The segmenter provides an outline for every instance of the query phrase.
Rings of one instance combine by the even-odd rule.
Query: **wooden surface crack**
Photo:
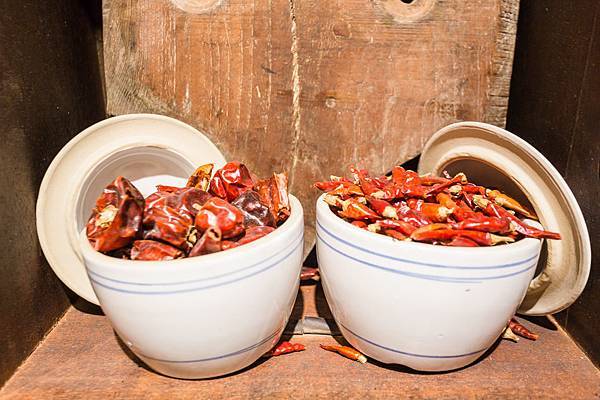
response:
[[[292,125],[293,129],[292,148],[292,157],[293,155],[292,165],[290,171],[290,183],[293,185],[295,168],[298,160],[299,142],[301,122],[300,97],[301,85],[300,86],[299,65],[298,44],[295,8],[295,0],[289,0],[290,12],[291,45],[292,63],[292,91],[293,95],[292,100]]]

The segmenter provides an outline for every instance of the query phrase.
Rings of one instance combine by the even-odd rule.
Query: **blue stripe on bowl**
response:
[[[192,363],[205,362],[217,360],[234,356],[247,352],[256,348],[268,342],[280,333],[282,329],[278,329],[273,333],[266,338],[257,343],[242,349],[234,352],[212,357],[202,359],[188,360],[170,360],[155,358],[136,352],[139,356],[143,358],[161,362],[176,363]]]
[[[487,348],[476,351],[463,354],[453,355],[429,355],[413,353],[391,348],[374,342],[359,335],[340,323],[339,321],[336,321],[342,328],[352,335],[359,339],[379,348],[396,353],[408,356],[420,358],[443,359],[458,358],[470,356],[478,354],[485,352]]]
[[[528,258],[520,261],[506,264],[500,264],[488,266],[457,266],[441,264],[429,263],[413,260],[395,257],[373,251],[345,240],[334,234],[328,230],[317,220],[317,226],[328,235],[349,246],[370,254],[389,259],[416,265],[420,265],[430,267],[446,269],[484,270],[507,268],[518,266],[524,264],[537,258],[537,255]]]
[[[87,271],[89,275],[90,274],[107,281],[124,284],[142,286],[162,286],[181,285],[193,283],[202,282],[219,279],[227,276],[235,274],[254,267],[263,263],[275,257],[283,252],[286,248],[284,247],[278,252],[263,260],[251,265],[243,267],[237,270],[222,274],[213,276],[208,278],[204,278],[184,281],[171,282],[163,283],[147,283],[128,281],[119,280],[111,278],[105,276],[92,271],[88,269]],[[303,236],[303,232],[296,238],[291,242],[294,243]]]
[[[449,277],[418,273],[405,271],[369,262],[349,255],[339,250],[326,241],[317,230],[317,236],[320,241],[339,254],[354,261],[358,262],[364,265],[390,272],[415,278],[433,281],[452,283],[480,283],[483,281],[499,279],[505,278],[521,274],[526,272],[537,266],[537,262],[533,263],[525,268],[518,271],[502,275],[483,277]],[[423,263],[414,263],[408,260],[404,260],[405,263],[410,264],[423,265]]]
[[[175,294],[198,291],[223,286],[246,279],[266,271],[276,266],[294,253],[303,242],[303,240],[299,240],[297,244],[286,254],[281,258],[256,271],[237,278],[226,281],[199,287],[174,290],[160,291],[147,291],[131,290],[114,287],[98,281],[94,279],[90,276],[90,281],[98,285],[107,289],[123,293],[146,295],[168,295]]]

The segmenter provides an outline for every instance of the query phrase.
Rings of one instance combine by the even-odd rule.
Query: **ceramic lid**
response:
[[[185,185],[186,179],[198,165],[214,162],[216,169],[225,164],[225,158],[216,146],[203,134],[187,124],[165,116],[149,114],[130,114],[107,119],[95,124],[81,132],[65,145],[51,163],[42,181],[37,203],[36,214],[38,235],[42,249],[51,267],[64,284],[80,296],[93,303],[99,304],[90,284],[79,250],[78,234],[84,228],[96,199],[106,185],[119,175],[127,176],[145,196],[153,192],[156,184]]]
[[[451,174],[463,171],[471,181],[487,186],[496,186],[533,208],[545,229],[561,233],[562,240],[545,240],[537,271],[518,312],[527,315],[543,315],[556,313],[571,305],[583,291],[589,275],[591,260],[590,240],[586,224],[579,206],[568,185],[556,169],[542,154],[529,144],[512,133],[492,125],[475,122],[460,122],[448,126],[435,133],[427,143],[420,158],[419,173],[431,172],[438,174],[447,169]]]

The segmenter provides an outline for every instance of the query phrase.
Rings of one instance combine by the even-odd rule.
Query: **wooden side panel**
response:
[[[598,260],[600,253],[600,214],[598,206],[598,199],[600,184],[600,101],[600,4],[597,0],[584,0],[576,2],[554,0],[545,2],[523,2],[515,55],[515,64],[507,128],[522,137],[541,151],[565,177],[579,203],[587,224],[592,246],[592,268],[586,288],[579,299],[568,309],[557,315],[557,320],[589,355],[596,365],[600,365],[600,342],[598,338],[600,323],[598,316],[600,309],[600,272]]]
[[[92,23],[88,18],[83,2],[64,0],[52,2],[40,2],[36,0],[26,0],[9,3],[4,1],[0,15],[0,167],[0,214],[2,250],[0,254],[0,387],[30,354],[68,308],[70,293],[54,274],[44,257],[37,238],[36,225],[36,201],[43,176],[53,158],[72,137],[88,126],[104,118],[104,104]],[[86,6],[92,6],[94,2],[88,1]]]
[[[300,1],[296,0],[227,0],[208,13],[194,14],[181,11],[168,1],[148,0],[105,0],[104,25],[108,113],[157,112],[180,118],[205,131],[228,157],[243,160],[261,175],[276,169],[290,170],[291,191],[300,197],[305,208],[307,225],[307,250],[314,244],[314,202],[318,193],[310,187],[311,183],[332,173],[339,173],[350,163],[355,162],[373,170],[382,171],[419,153],[428,137],[438,128],[454,121],[472,119],[504,126],[512,61],[518,0],[480,0],[469,2],[442,0],[413,0],[410,4],[397,0]]]

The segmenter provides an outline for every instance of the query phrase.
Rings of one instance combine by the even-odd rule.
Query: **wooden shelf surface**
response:
[[[247,369],[223,378],[200,381],[177,380],[153,373],[131,354],[124,353],[106,318],[96,309],[84,305],[69,310],[53,330],[4,387],[0,393],[1,399],[49,398],[53,399],[138,398],[334,398],[347,397],[440,398],[531,398],[583,399],[600,398],[600,372],[565,333],[543,317],[532,322],[521,319],[528,327],[542,335],[535,343],[524,339],[517,343],[503,341],[484,358],[472,366],[455,372],[440,374],[415,373],[398,366],[390,367],[370,360],[365,366],[320,349],[318,343],[335,343],[335,338],[322,335],[297,335],[292,340],[307,345],[306,351],[269,359],[263,359]],[[314,284],[302,287],[294,315],[329,316],[321,291]]]

